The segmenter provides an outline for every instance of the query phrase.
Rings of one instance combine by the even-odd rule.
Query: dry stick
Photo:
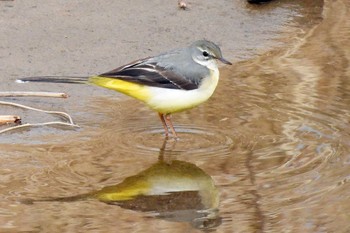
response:
[[[74,124],[74,123],[70,115],[64,112],[54,111],[49,111],[35,108],[23,105],[10,102],[8,102],[0,101],[0,104],[5,105],[7,105],[22,108],[35,111],[44,112],[44,113],[60,115],[62,116],[69,121],[69,123],[61,122],[50,122],[34,124],[27,124],[11,127],[8,128],[0,131],[0,134],[8,131],[20,128],[34,126],[53,125],[63,125],[75,127],[79,127],[78,125]]]
[[[51,111],[39,109],[23,105],[10,102],[8,102],[0,101],[0,104],[4,105],[8,105],[13,106],[30,110],[42,112],[50,114],[55,114],[60,115],[68,119],[69,123],[74,125],[74,123],[70,115],[64,112],[55,111]]]
[[[8,123],[13,123],[20,122],[21,119],[20,116],[12,115],[0,115],[0,125]]]
[[[69,96],[65,93],[47,92],[23,92],[16,91],[12,92],[0,92],[0,97],[47,97],[62,98],[66,98]]]
[[[21,128],[30,127],[42,126],[53,125],[61,125],[74,127],[79,128],[79,126],[78,125],[62,122],[47,122],[43,123],[32,124],[28,123],[26,124],[10,127],[3,130],[0,130],[0,134],[13,130]]]

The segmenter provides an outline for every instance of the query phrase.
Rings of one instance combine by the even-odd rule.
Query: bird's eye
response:
[[[207,51],[203,51],[203,53],[202,53],[204,57],[209,57],[209,53]]]

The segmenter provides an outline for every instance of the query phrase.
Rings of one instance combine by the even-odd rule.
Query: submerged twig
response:
[[[15,91],[11,92],[0,92],[0,97],[47,97],[62,98],[66,98],[69,96],[65,93],[47,92],[26,92]]]
[[[0,104],[5,105],[7,105],[22,108],[35,111],[44,112],[44,113],[60,115],[67,119],[68,120],[70,124],[74,124],[74,123],[70,115],[64,112],[56,111],[52,111],[39,109],[23,105],[15,103],[10,102],[0,101]]]
[[[37,123],[33,124],[29,123],[24,124],[11,127],[1,130],[0,129],[0,134],[13,130],[18,129],[30,127],[46,126],[51,125],[60,125],[74,127],[79,128],[79,126],[74,124],[63,122],[59,122],[55,121],[53,122]]]
[[[0,101],[0,104],[12,106],[35,111],[42,112],[50,114],[54,114],[59,115],[64,117],[68,122],[52,121],[54,122],[37,123],[33,124],[27,123],[28,124],[19,125],[0,130],[0,134],[3,133],[13,130],[28,127],[46,126],[49,125],[61,125],[73,127],[80,127],[74,123],[70,115],[64,112],[44,110],[27,106],[15,103],[10,102]]]

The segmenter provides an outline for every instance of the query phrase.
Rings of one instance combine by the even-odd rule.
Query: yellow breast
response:
[[[218,69],[212,69],[209,76],[203,79],[201,84],[197,89],[189,90],[162,88],[137,84],[113,78],[111,78],[96,76],[90,78],[89,82],[99,86],[117,91],[142,101],[148,105],[152,109],[161,113],[170,113],[177,112],[192,108],[206,101],[213,93],[218,83],[219,77],[219,73]]]

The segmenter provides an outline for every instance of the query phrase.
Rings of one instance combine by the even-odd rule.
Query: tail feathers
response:
[[[78,84],[87,83],[89,78],[90,77],[76,76],[36,76],[34,77],[27,77],[19,79],[16,80],[17,83],[36,82],[59,83],[63,83]]]

